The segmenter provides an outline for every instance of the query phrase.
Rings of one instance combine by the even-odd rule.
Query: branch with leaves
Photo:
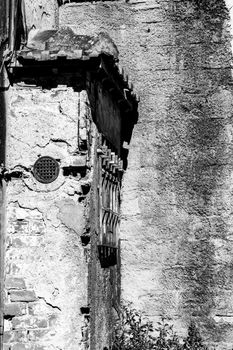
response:
[[[204,344],[197,327],[193,322],[190,324],[187,337],[181,340],[173,330],[173,326],[166,322],[165,318],[161,318],[161,322],[157,322],[157,327],[154,327],[153,323],[148,319],[142,316],[142,314],[135,309],[129,303],[122,305],[120,316],[114,327],[114,342],[112,350],[207,350],[207,348]]]

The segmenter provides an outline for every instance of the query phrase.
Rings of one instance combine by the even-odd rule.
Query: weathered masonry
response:
[[[232,176],[233,136],[232,119],[233,103],[232,54],[229,11],[224,0],[124,0],[102,1],[68,0],[10,0],[0,2],[1,70],[0,111],[0,159],[2,174],[0,202],[1,262],[1,306],[5,300],[4,350],[34,349],[65,350],[87,347],[100,350],[111,345],[111,324],[117,315],[119,295],[147,315],[155,323],[163,316],[170,320],[179,336],[186,336],[188,325],[194,320],[207,344],[220,350],[233,349],[233,301]],[[140,96],[137,124],[137,99],[133,91]],[[122,250],[119,260],[119,241]]]
[[[40,31],[27,41],[27,45],[14,50],[7,64],[8,78],[12,86],[8,92],[6,153],[1,175],[4,186],[5,228],[2,232],[5,241],[4,266],[4,306],[3,313],[4,323],[3,344],[4,350],[34,349],[99,349],[111,347],[113,318],[118,314],[120,293],[119,284],[119,232],[120,192],[123,172],[127,165],[127,150],[122,146],[130,141],[133,126],[137,120],[137,101],[123,73],[116,64],[118,52],[112,40],[104,33],[94,36],[75,35],[70,29]],[[12,40],[17,40],[17,29],[10,29],[16,35]]]
[[[120,228],[121,242],[122,279],[121,284],[123,298],[134,303],[135,308],[142,310],[155,324],[163,316],[170,319],[179,335],[186,335],[188,325],[192,319],[197,324],[206,343],[222,349],[232,349],[233,310],[232,305],[233,294],[232,259],[232,112],[232,58],[229,13],[223,0],[131,0],[88,3],[69,2],[59,7],[60,25],[70,27],[75,33],[89,35],[99,31],[106,31],[118,46],[120,63],[126,70],[134,84],[134,89],[140,96],[139,119],[134,128],[129,150],[128,167],[123,179]]]

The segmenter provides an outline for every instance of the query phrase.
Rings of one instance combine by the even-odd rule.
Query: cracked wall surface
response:
[[[58,17],[58,5],[57,0],[52,0],[48,1],[44,0],[39,0],[35,1],[31,0],[24,0],[25,13],[26,17],[26,24],[30,35],[30,31],[36,30],[39,29],[57,29],[59,20]]]
[[[68,3],[60,7],[60,26],[70,26],[78,34],[95,34],[105,30],[117,45],[121,63],[140,98],[139,121],[134,131],[129,150],[128,168],[124,178],[121,225],[122,269],[122,295],[156,322],[162,316],[170,318],[178,334],[186,336],[188,324],[193,318],[198,325],[205,340],[221,349],[232,348],[232,223],[232,87],[231,54],[229,19],[222,0],[212,0],[213,7],[208,7],[208,1],[132,0],[128,2]],[[90,160],[75,155],[75,143],[85,145],[86,128],[79,129],[72,117],[74,109],[80,109],[73,101],[77,95],[70,90],[59,88],[49,92],[24,86],[15,86],[11,93],[12,106],[8,121],[7,160],[5,176],[7,180],[7,217],[6,262],[5,349],[74,349],[72,338],[79,343],[88,339],[87,296],[82,292],[86,289],[88,249],[83,250],[79,237],[84,230],[87,208],[82,189],[82,178],[73,175],[69,164],[83,167]],[[115,279],[116,270],[103,271],[93,263],[89,276],[89,294],[101,311],[93,323],[93,347],[107,346],[105,335],[109,336],[105,306],[106,300],[111,301],[110,283]],[[64,170],[55,182],[45,186],[35,181],[31,173],[31,168],[38,156],[49,153],[59,161]],[[39,8],[35,10],[33,1],[25,1],[29,29],[55,28],[57,21],[52,2],[38,1]],[[93,244],[91,254],[97,261],[97,254]]]
[[[5,290],[4,327],[4,349],[67,350],[82,349],[88,341],[88,333],[84,334],[88,320],[83,308],[87,307],[88,247],[84,250],[81,240],[89,213],[87,205],[87,191],[83,194],[83,189],[91,180],[91,173],[87,165],[89,161],[89,150],[80,153],[78,146],[87,139],[90,112],[85,92],[79,93],[62,86],[50,91],[18,84],[10,92],[10,105],[8,117],[7,157],[6,166],[8,177],[6,196],[7,211],[6,216]],[[32,166],[38,158],[45,155],[55,158],[60,166],[59,177],[49,185],[36,181],[32,173]],[[76,173],[64,173],[64,168],[76,166]],[[79,168],[86,168],[86,173],[81,175]]]
[[[139,120],[134,129],[129,151],[128,168],[124,177],[121,226],[122,268],[122,297],[132,302],[155,322],[162,316],[169,317],[179,335],[186,335],[191,318],[197,323],[205,340],[221,349],[232,349],[232,334],[232,249],[232,109],[231,39],[228,14],[223,1],[200,1],[132,0],[126,3],[122,1],[86,4],[66,4],[60,7],[60,25],[69,25],[76,33],[83,34],[106,31],[115,42],[119,50],[120,63],[134,85],[134,89],[140,97]]]

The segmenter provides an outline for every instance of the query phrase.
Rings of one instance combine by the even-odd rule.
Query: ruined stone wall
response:
[[[7,182],[6,199],[7,208],[6,213],[5,293],[4,322],[4,349],[18,350],[27,349],[33,350],[50,349],[82,349],[88,341],[86,330],[88,321],[87,298],[88,263],[89,259],[88,248],[82,246],[81,235],[86,231],[86,224],[89,213],[87,202],[88,191],[83,189],[90,186],[91,177],[90,164],[91,150],[81,156],[77,149],[81,142],[86,142],[89,136],[87,132],[90,128],[90,112],[85,92],[79,93],[62,86],[52,90],[42,90],[38,87],[32,87],[19,84],[10,90],[7,142],[7,157],[5,178]],[[51,156],[59,162],[60,170],[58,178],[49,184],[44,184],[37,181],[33,175],[33,165],[40,156]]]
[[[228,18],[222,1],[200,1],[132,0],[127,3],[123,1],[88,4],[67,4],[60,7],[60,25],[68,25],[78,34],[90,34],[106,30],[112,38],[120,51],[120,63],[128,74],[136,92],[140,95],[139,120],[134,129],[129,152],[129,164],[124,179],[121,226],[122,266],[122,296],[148,315],[152,321],[157,321],[161,315],[171,318],[179,335],[185,335],[191,318],[195,320],[201,329],[201,333],[210,345],[213,341],[222,349],[232,348],[232,332],[232,282],[232,187],[232,92],[231,53]]]
[[[7,2],[1,2],[0,5],[0,136],[0,163],[2,164],[5,160],[5,147],[6,125],[6,106],[7,104],[6,99],[5,88],[8,84],[6,86],[6,72],[3,65],[4,55],[4,50],[6,49],[7,29],[6,3]],[[0,349],[2,349],[3,331],[3,311],[4,287],[4,273],[3,269],[4,263],[4,233],[5,229],[4,220],[5,214],[4,216],[5,208],[4,197],[5,193],[4,189],[4,185],[1,180],[0,185]]]

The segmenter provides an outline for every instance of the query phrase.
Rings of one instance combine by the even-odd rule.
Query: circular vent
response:
[[[47,156],[43,156],[45,157],[40,157],[35,163],[33,169],[33,173],[35,177],[39,182],[44,183],[50,183],[52,182],[58,177],[59,173],[59,165],[57,161],[51,157]]]

